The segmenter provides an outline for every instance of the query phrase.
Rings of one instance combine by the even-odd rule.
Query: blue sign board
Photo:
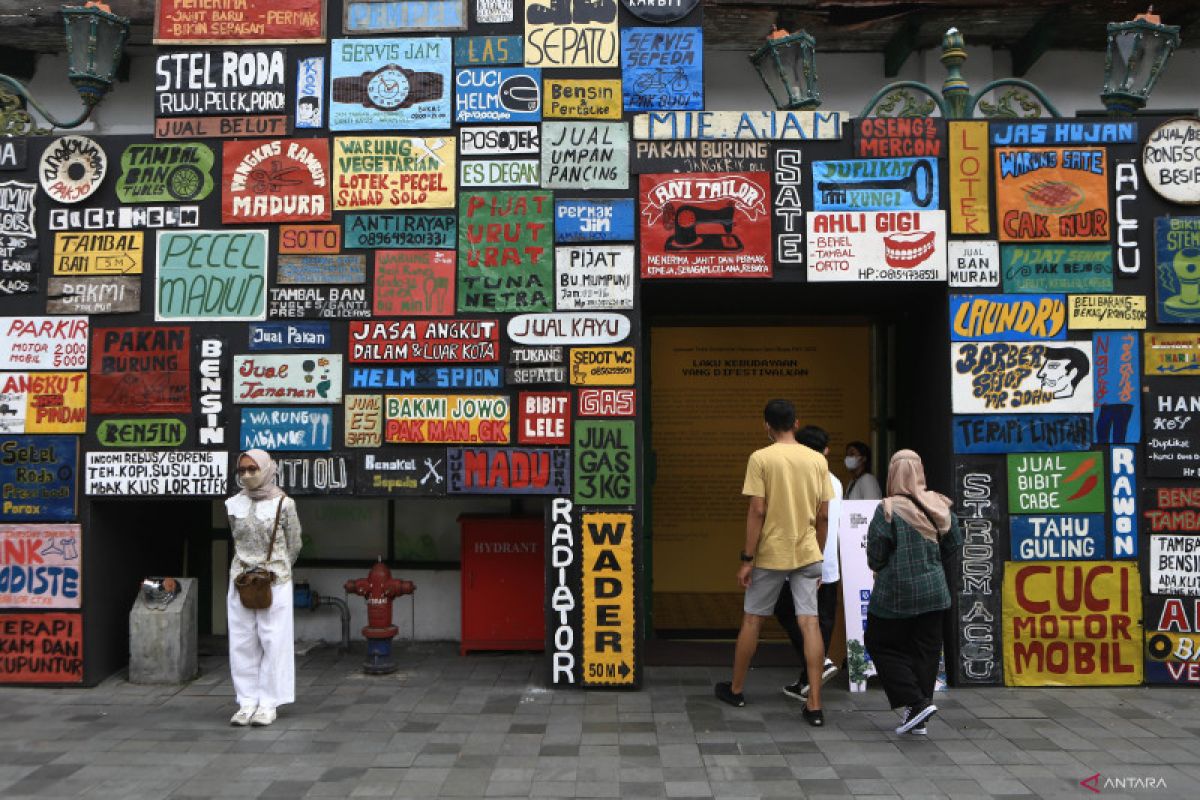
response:
[[[465,0],[346,0],[344,15],[344,32],[359,34],[445,30],[466,30]]]
[[[452,214],[347,214],[344,225],[345,247],[350,249],[371,248],[398,249],[455,249],[457,242],[456,216]]]
[[[6,435],[0,444],[0,521],[8,522],[69,520],[75,518],[78,465],[78,437],[53,435]]]
[[[978,415],[955,415],[953,419],[954,452],[962,454],[991,454],[1088,450],[1091,445],[1092,426],[1090,417],[1085,414],[982,414]]]
[[[1034,516],[1014,515],[1010,517],[1011,535],[1011,558],[1015,561],[1074,560],[1101,560],[1107,557],[1106,539],[1103,514],[1054,515]]]
[[[496,388],[503,385],[501,367],[444,366],[440,367],[353,367],[349,384],[351,389],[437,388]]]
[[[894,210],[933,210],[939,207],[939,184],[938,161],[932,158],[900,158],[896,159],[860,159],[836,161],[817,161],[813,163],[814,205],[815,210],[889,211]]]
[[[1110,451],[1110,485],[1111,495],[1110,502],[1113,548],[1111,558],[1136,558],[1138,554],[1138,504],[1136,490],[1136,465],[1137,461],[1135,448],[1131,446],[1113,446]]]
[[[564,199],[555,201],[555,240],[559,243],[578,243],[612,241],[632,241],[634,237],[634,202],[632,198],[600,200]]]
[[[1065,295],[1018,295],[985,294],[981,295],[950,295],[950,327],[952,341],[1039,341],[1065,339],[1067,327],[1067,311]]]
[[[1140,353],[1139,334],[1131,331],[1095,333],[1093,337],[1095,443],[1118,444],[1135,443],[1141,440],[1140,383]]]
[[[1138,139],[1138,127],[1136,122],[1097,121],[1085,122],[1064,120],[1049,122],[1018,122],[990,121],[991,144],[995,146],[1028,145],[1088,144],[1119,144],[1136,143]]]
[[[330,322],[269,322],[250,325],[249,350],[254,351],[299,350],[325,350],[331,347]]]
[[[524,63],[524,38],[519,35],[497,35],[493,36],[456,37],[454,41],[454,66],[520,64]]]
[[[1195,243],[1200,240],[1200,217],[1157,217],[1155,221],[1155,266],[1157,290],[1156,295],[1157,322],[1173,324],[1200,324],[1200,250]]]
[[[297,62],[297,86],[295,112],[295,128],[302,129],[323,128],[324,120],[325,57],[311,57],[302,59]]]
[[[460,122],[537,122],[542,118],[541,70],[532,68],[500,67],[457,69],[455,77],[455,121]]]
[[[703,58],[703,35],[701,27],[634,27],[621,29],[621,53],[623,104],[626,111],[685,110],[702,110],[704,105]]]
[[[329,127],[335,131],[364,130],[383,130],[448,129],[451,124],[451,40],[446,37],[390,38],[334,39],[331,46],[331,69]]]
[[[329,451],[332,447],[332,430],[333,416],[331,408],[304,408],[274,406],[257,408],[241,408],[240,448],[244,450],[258,448],[270,451]]]

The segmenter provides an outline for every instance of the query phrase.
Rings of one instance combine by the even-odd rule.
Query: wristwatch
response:
[[[360,76],[334,78],[332,82],[332,98],[335,103],[358,103],[368,108],[384,111],[392,111],[409,107],[413,104],[441,98],[444,88],[443,75],[433,72],[417,72],[395,64],[389,64],[373,71],[364,72]]]
[[[754,561],[754,556],[746,553],[743,551],[739,551],[739,557],[742,563],[749,563]]]

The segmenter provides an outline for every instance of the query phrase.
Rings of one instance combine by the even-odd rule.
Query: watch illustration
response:
[[[332,82],[332,98],[335,103],[357,103],[369,108],[384,111],[393,111],[409,107],[413,104],[441,98],[443,91],[444,83],[442,74],[431,72],[417,72],[395,64],[389,64],[373,71],[365,72],[359,76],[334,78]]]

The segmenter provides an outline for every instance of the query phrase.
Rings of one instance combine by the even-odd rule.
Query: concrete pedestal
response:
[[[180,593],[163,609],[148,603],[140,591],[130,613],[130,648],[129,681],[138,684],[175,684],[189,681],[197,675],[198,588],[195,579],[179,577]]]

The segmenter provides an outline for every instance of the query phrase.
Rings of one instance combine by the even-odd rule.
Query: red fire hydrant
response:
[[[379,560],[371,569],[366,578],[347,581],[344,587],[346,592],[363,596],[367,602],[368,624],[361,630],[368,643],[368,657],[363,670],[369,674],[385,674],[395,671],[397,665],[391,660],[392,640],[398,633],[398,628],[392,624],[392,599],[413,593],[416,587],[412,582],[393,578],[388,567]]]

